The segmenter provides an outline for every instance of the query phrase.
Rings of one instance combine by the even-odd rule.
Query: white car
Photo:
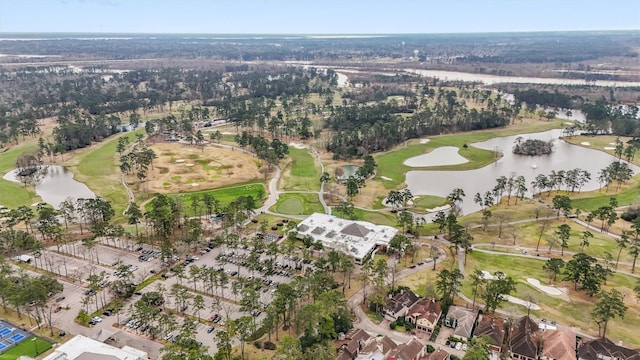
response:
[[[462,345],[462,351],[466,351],[467,349],[468,348],[466,343]]]
[[[462,343],[461,342],[457,342],[455,349],[457,350],[461,350],[462,346]]]
[[[167,333],[169,334],[165,335],[164,339],[165,341],[169,341],[173,336],[172,333]]]

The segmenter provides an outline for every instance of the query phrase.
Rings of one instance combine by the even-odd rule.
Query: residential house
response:
[[[501,351],[501,345],[503,344],[505,335],[505,319],[494,315],[481,314],[478,319],[477,325],[473,332],[473,338],[479,338],[486,335],[491,341],[490,349],[494,357],[498,357]]]
[[[512,327],[508,343],[512,359],[527,360],[537,360],[541,350],[541,337],[538,333],[538,324],[528,316],[524,316],[516,321],[516,322]]]
[[[554,330],[547,328],[541,332],[542,338],[542,351],[541,358],[544,360],[576,360],[576,335],[574,331],[569,328],[563,327],[559,327]]]
[[[405,316],[409,308],[419,300],[419,296],[409,290],[402,290],[391,298],[387,300],[383,310],[384,316],[386,320],[393,321],[397,320],[399,316],[400,317]]]
[[[438,349],[432,353],[428,353],[424,355],[419,359],[421,360],[449,360],[450,358],[450,354],[444,350],[440,348]]]
[[[339,335],[339,338],[334,343],[338,352],[338,359],[345,360],[352,360],[356,358],[361,350],[374,338],[371,335],[362,329],[351,329],[347,334]]]
[[[424,337],[428,338],[433,332],[442,314],[441,306],[440,302],[436,301],[433,299],[428,299],[424,298],[419,300],[409,308],[405,316],[405,320],[415,326],[416,335],[419,337]]]
[[[415,339],[412,339],[411,341],[405,344],[401,344],[389,352],[387,356],[387,360],[417,360],[424,356],[426,352],[424,345]]]
[[[386,360],[385,355],[393,349],[397,347],[397,344],[387,336],[378,336],[372,341],[371,341],[360,350],[358,355],[355,360]]]
[[[606,338],[600,338],[584,342],[579,346],[578,353],[578,360],[640,360],[640,350],[634,350],[624,347],[620,344],[616,344]]]
[[[479,312],[477,310],[459,306],[451,306],[447,314],[444,322],[445,326],[455,329],[453,335],[451,335],[459,339],[466,340],[470,339],[472,336]]]

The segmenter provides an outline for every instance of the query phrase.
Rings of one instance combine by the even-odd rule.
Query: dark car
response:
[[[103,313],[103,315],[107,316],[111,316],[114,310],[113,308],[110,308],[106,309]]]

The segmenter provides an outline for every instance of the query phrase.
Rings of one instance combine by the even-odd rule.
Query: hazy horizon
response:
[[[631,31],[640,29],[640,0],[477,0],[434,1],[424,0],[370,0],[365,2],[354,0],[219,0],[215,1],[197,0],[170,1],[166,0],[0,0],[0,33],[80,33],[137,34],[313,35],[444,34],[600,31]]]

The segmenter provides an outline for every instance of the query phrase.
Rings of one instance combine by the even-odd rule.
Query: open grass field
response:
[[[310,215],[316,212],[323,213],[324,211],[317,194],[309,193],[286,193],[280,195],[277,203],[273,206],[271,210],[278,213],[293,215]]]
[[[40,338],[32,337],[22,341],[20,343],[1,354],[0,355],[0,360],[15,360],[22,356],[29,356],[36,359],[36,356],[45,352],[51,348],[52,344]]]
[[[391,151],[374,156],[378,166],[376,179],[380,179],[383,183],[384,187],[388,189],[395,189],[403,186],[406,172],[413,170],[467,170],[480,168],[496,160],[496,155],[491,151],[475,148],[470,144],[496,137],[507,136],[525,132],[538,132],[560,127],[562,122],[556,121],[551,122],[531,119],[524,122],[501,129],[484,130],[465,133],[429,137],[429,142],[421,144],[419,139],[411,140],[397,147]],[[414,168],[404,165],[404,161],[409,158],[427,153],[441,146],[454,146],[459,148],[459,154],[470,161],[466,163],[457,165],[430,167],[426,168]],[[388,179],[382,180],[382,175]],[[470,146],[464,148],[465,143]]]
[[[289,152],[290,162],[284,167],[281,185],[285,191],[319,191],[320,185],[321,169],[307,149],[301,149],[291,146],[290,145]]]
[[[12,208],[22,205],[30,205],[39,202],[40,198],[35,194],[34,186],[25,186],[21,184],[2,179],[5,174],[16,167],[16,161],[19,155],[28,151],[36,151],[36,141],[29,140],[11,148],[4,152],[0,153],[0,205]]]
[[[573,284],[568,282],[561,282],[550,284],[562,288],[568,288],[569,302],[560,298],[547,295],[527,283],[526,278],[536,278],[544,284],[549,284],[547,275],[542,269],[544,261],[535,259],[519,258],[515,259],[511,256],[487,254],[475,251],[469,254],[465,273],[469,274],[476,269],[492,272],[499,270],[512,277],[518,284],[517,291],[511,294],[522,299],[529,297],[543,309],[539,311],[533,311],[532,314],[537,317],[545,317],[561,324],[577,327],[590,334],[596,336],[598,331],[597,324],[591,320],[590,314],[596,299],[588,296],[582,292],[573,290]],[[632,293],[632,289],[635,279],[626,275],[616,274],[608,280],[607,285],[602,287],[606,290],[613,287],[626,294],[625,303],[629,308],[624,318],[611,320],[609,324],[607,336],[615,342],[622,340],[626,346],[635,348],[640,346],[640,339],[637,335],[640,331],[640,323],[637,319],[640,315],[640,304]],[[506,304],[501,308],[511,312],[518,317],[526,313],[527,307],[511,304]],[[463,292],[467,297],[472,297],[470,282],[465,279],[463,283]]]

